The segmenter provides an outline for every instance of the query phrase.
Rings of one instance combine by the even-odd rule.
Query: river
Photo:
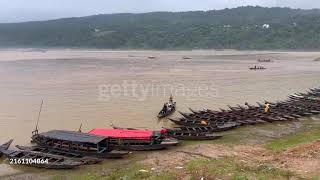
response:
[[[117,126],[156,129],[173,126],[168,120],[157,120],[156,115],[172,93],[179,111],[188,111],[188,107],[199,109],[203,107],[212,109],[225,108],[228,104],[233,105],[268,100],[280,100],[292,93],[305,91],[309,88],[320,86],[320,63],[312,60],[320,56],[319,52],[246,51],[227,50],[223,51],[207,50],[181,51],[124,51],[73,49],[1,49],[0,57],[0,141],[3,142],[14,137],[15,144],[27,144],[30,140],[31,132],[35,127],[41,100],[44,99],[39,125],[39,132],[55,129],[77,130],[82,123],[82,131],[88,131],[93,128],[110,127],[111,123]],[[255,65],[267,67],[267,70],[252,71],[247,68]],[[274,62],[266,63],[259,63],[256,59],[270,59]],[[171,117],[179,117],[177,112]]]

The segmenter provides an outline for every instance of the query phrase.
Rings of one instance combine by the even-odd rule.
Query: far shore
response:
[[[55,51],[61,50],[90,51],[134,51],[132,52],[139,51],[151,51],[149,52],[156,51],[164,52],[167,51],[175,51],[173,52],[185,51],[234,51],[245,52],[249,51],[268,52],[320,52],[320,49],[196,49],[198,48],[192,49],[133,49],[122,48],[114,49],[103,48],[87,47],[0,47],[0,51],[11,50],[28,50],[32,51],[49,50],[57,50]]]

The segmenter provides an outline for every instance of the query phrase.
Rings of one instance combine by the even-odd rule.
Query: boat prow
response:
[[[13,139],[9,140],[9,141],[5,143],[0,146],[0,150],[7,150],[9,148],[13,141]]]
[[[12,138],[10,141],[9,139],[9,141],[5,143],[0,146],[0,158],[2,156],[5,151],[7,151],[11,144],[12,144],[13,140]]]
[[[199,112],[192,109],[193,108],[188,108],[191,112],[195,114],[199,113]]]
[[[163,118],[168,116],[173,113],[176,109],[176,102],[175,102],[171,104],[171,108],[164,112],[162,109],[160,112],[159,112],[157,117],[159,118]]]

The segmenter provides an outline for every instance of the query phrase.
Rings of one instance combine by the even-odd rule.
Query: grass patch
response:
[[[308,180],[320,180],[320,176],[316,176],[318,177],[313,177]]]
[[[123,179],[134,179],[132,180],[139,179],[145,179],[151,176],[152,176],[152,174],[149,167],[147,167],[140,165],[136,165],[128,168],[120,169],[119,169],[110,173],[106,176],[106,179],[114,180]],[[146,170],[149,172],[139,172],[141,169]]]
[[[251,162],[246,161],[242,161],[238,159],[229,157],[224,158],[215,160],[199,159],[194,160],[187,162],[184,169],[178,170],[173,169],[168,171],[163,171],[151,170],[151,168],[147,166],[138,164],[130,164],[130,166],[111,170],[107,172],[99,171],[92,171],[95,173],[80,173],[71,175],[67,174],[60,174],[52,177],[51,180],[122,180],[128,179],[133,180],[167,180],[183,178],[192,180],[200,179],[202,176],[206,179],[232,179],[236,180],[257,179],[278,179],[276,180],[288,179],[294,176],[290,171],[281,170],[276,168],[271,165],[263,165]],[[148,172],[139,172],[140,169],[144,169]]]
[[[199,179],[199,177],[206,177],[206,179],[232,179],[236,180],[257,179],[288,179],[294,176],[292,172],[279,169],[271,165],[265,164],[263,165],[245,161],[242,161],[238,159],[227,157],[224,158],[213,160],[200,159],[194,160],[188,162],[186,167],[191,176],[195,179]]]
[[[313,142],[317,140],[320,140],[320,132],[315,130],[308,132],[299,132],[296,134],[284,137],[280,139],[273,140],[267,143],[265,146],[267,149],[275,151],[280,151],[285,150],[288,148],[303,144]]]
[[[50,180],[67,180],[65,179],[74,180],[99,180],[103,178],[99,177],[98,176],[93,174],[87,173],[88,174],[75,175],[71,176],[63,175],[56,175],[50,178]]]
[[[52,180],[144,180],[142,179],[153,180],[173,179],[177,176],[172,173],[167,172],[163,172],[159,173],[159,172],[152,171],[150,167],[145,166],[137,164],[131,164],[130,166],[112,170],[108,172],[104,172],[86,173],[74,175],[56,175],[50,178]],[[138,171],[142,169],[147,171],[145,172],[140,172]]]

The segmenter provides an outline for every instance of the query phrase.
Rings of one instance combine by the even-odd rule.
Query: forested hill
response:
[[[247,49],[320,49],[320,10],[307,10],[283,8],[239,7],[239,8],[209,11],[179,12],[174,13],[170,12],[158,12],[138,14],[120,14],[98,15],[76,18],[70,18],[47,21],[35,22],[0,24],[0,46],[5,47],[67,47],[100,48],[171,49],[185,49],[208,48],[222,49],[224,48]]]

